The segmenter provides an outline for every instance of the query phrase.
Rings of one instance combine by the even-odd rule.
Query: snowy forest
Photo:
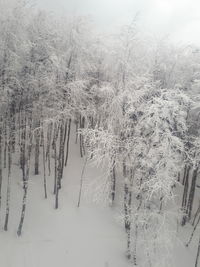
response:
[[[124,25],[118,33],[100,34],[89,16],[57,17],[48,12],[37,10],[28,1],[10,1],[0,1],[0,256],[0,267],[7,267],[65,267],[126,267],[130,266],[147,267],[200,267],[200,131],[200,49],[194,45],[174,45],[165,38],[157,40],[139,30],[137,15],[128,25]],[[84,261],[84,257],[92,259],[96,257],[97,261]]]

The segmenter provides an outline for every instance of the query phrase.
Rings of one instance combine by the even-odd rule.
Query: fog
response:
[[[157,37],[168,35],[171,40],[180,43],[191,43],[200,44],[200,1],[196,0],[55,0],[36,0],[38,7],[52,11],[57,14],[64,16],[69,14],[74,15],[91,15],[96,25],[102,30],[112,30],[119,26],[130,22],[137,13],[138,24],[143,30],[151,33]]]

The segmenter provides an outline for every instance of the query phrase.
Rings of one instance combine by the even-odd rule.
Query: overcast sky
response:
[[[56,13],[64,15],[69,13],[72,14],[79,14],[92,15],[97,26],[103,30],[110,30],[117,27],[121,24],[129,23],[136,13],[139,13],[139,23],[145,31],[151,31],[156,36],[161,37],[159,36],[170,34],[171,38],[181,43],[184,42],[200,44],[200,0],[36,0],[36,1],[40,7],[53,11]]]

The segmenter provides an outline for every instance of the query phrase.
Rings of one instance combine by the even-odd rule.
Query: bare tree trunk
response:
[[[61,121],[60,132],[60,141],[59,156],[58,172],[58,176],[59,180],[58,179],[59,186],[59,190],[61,187],[61,180],[63,176],[64,160],[64,127],[63,120]]]
[[[57,146],[55,142],[54,147],[54,157],[55,161],[54,162],[55,166],[54,181],[54,194],[56,194],[57,188]]]
[[[38,122],[36,126],[37,128],[35,130],[35,175],[38,175],[39,173],[39,164],[40,148],[40,127],[39,129],[40,125],[40,122]]]
[[[83,150],[82,143],[83,145],[82,140],[82,135],[80,132],[79,136],[80,140],[80,153],[81,159],[83,156]],[[82,122],[81,124],[82,118],[80,114],[80,120],[79,125],[80,123],[80,129],[82,126]]]
[[[196,183],[198,172],[198,167],[196,167],[193,172],[192,181],[189,195],[187,207],[187,219],[190,220],[193,206],[194,198],[195,193]]]
[[[7,158],[6,160],[7,154],[7,142],[8,144],[7,139],[7,119],[8,119],[6,115],[6,118],[4,120],[4,168],[6,168],[7,164],[6,165],[7,162]]]
[[[200,252],[200,237],[199,240],[197,253],[195,264],[195,267],[198,267],[198,264]]]
[[[200,214],[200,202],[199,200],[199,205],[195,214],[192,224],[194,226],[197,216]]]
[[[81,133],[82,139],[81,137],[82,147],[82,151],[85,156],[85,151],[84,138],[82,134]],[[81,123],[81,128],[84,129],[85,125],[85,117],[83,117]]]
[[[196,225],[195,225],[189,240],[187,244],[186,243],[187,248],[191,242],[194,235],[196,229],[198,225],[200,220],[200,215],[197,221]]]
[[[132,203],[132,191],[130,187],[131,185],[132,187],[133,175],[133,171],[132,168],[130,172],[128,191],[128,195],[126,197],[129,199],[126,199],[127,203],[126,201],[127,207],[126,206],[127,212],[126,225],[127,239],[127,256],[129,260],[131,257],[131,246],[130,248],[131,242],[131,215],[132,211],[131,207]]]
[[[125,230],[127,233],[129,226],[129,220],[128,205],[128,201],[129,191],[127,181],[126,179],[127,175],[127,170],[126,165],[124,160],[123,165],[123,174],[124,178],[123,176],[124,180],[124,215],[125,223],[124,221],[125,225]]]
[[[129,191],[128,200],[128,214],[127,229],[127,256],[130,260],[131,256],[130,246],[131,242],[131,211],[132,213],[131,209],[132,197],[132,193],[133,192]]]
[[[137,263],[137,250],[138,234],[138,214],[135,219],[135,223],[134,221],[135,227],[135,235],[134,239],[133,252],[132,251],[133,255],[133,262],[136,267]],[[140,202],[138,206],[137,211],[139,211],[142,204],[142,200],[140,200]]]
[[[65,122],[64,133],[64,141],[63,142],[65,148],[66,139],[67,139],[68,124],[68,118]],[[63,164],[62,162],[64,168],[65,162],[65,156],[63,159]]]
[[[87,162],[87,158],[86,158],[84,163],[81,175],[80,184],[79,196],[78,201],[77,207],[79,208],[81,199],[82,191],[83,182],[84,174]]]
[[[48,125],[47,134],[47,144],[46,155],[46,159],[48,162],[48,173],[50,177],[51,171],[51,147],[52,131],[53,126],[52,122]]]
[[[186,209],[187,198],[188,194],[189,178],[189,177],[191,166],[189,165],[188,167],[187,165],[187,169],[185,174],[184,189],[182,201],[182,209],[184,212],[185,213],[182,220],[182,226],[184,226],[186,222],[187,218]]]
[[[113,205],[115,199],[116,189],[116,179],[115,164],[115,158],[112,163],[111,172],[110,170],[111,182],[111,191],[110,193],[111,205]]]
[[[18,146],[21,147],[21,105],[19,105],[18,120]]]
[[[2,182],[3,178],[2,171],[2,119],[1,117],[0,124],[0,209],[1,209],[2,193]]]
[[[67,140],[66,153],[65,162],[65,166],[67,166],[69,151],[69,143],[70,137],[71,123],[71,119],[70,117],[68,125]]]
[[[43,168],[44,184],[44,191],[45,199],[47,199],[47,188],[46,173],[46,168],[45,153],[45,146],[44,133],[44,129],[42,124],[41,134],[41,138],[43,151]]]
[[[6,214],[5,219],[4,230],[7,231],[8,229],[8,224],[10,209],[10,201],[11,185],[11,166],[12,162],[11,147],[11,138],[9,138],[8,147],[8,174],[7,185],[7,189],[6,206]],[[11,133],[10,131],[9,137],[11,137]]]
[[[56,194],[57,177],[57,143],[56,145],[57,137],[57,126],[55,122],[54,125],[54,129],[53,142],[52,144],[54,152],[54,194]]]
[[[18,237],[19,236],[21,236],[23,224],[24,222],[26,207],[27,200],[28,186],[29,175],[30,167],[30,161],[32,146],[32,134],[31,132],[32,128],[30,127],[29,143],[27,147],[28,149],[27,157],[26,162],[26,173],[24,182],[24,186],[23,187],[24,191],[22,203],[22,207],[20,220],[17,232]]]
[[[64,119],[63,122],[63,131],[62,144],[62,148],[61,163],[61,179],[63,178],[63,174],[65,161],[65,146],[67,135],[68,124],[68,120],[65,121],[65,127],[64,124]]]
[[[187,164],[185,164],[183,177],[182,184],[185,185],[185,180],[187,171],[188,167],[187,169]]]
[[[20,166],[22,170],[22,174],[23,182],[25,181],[25,166],[26,162],[25,164],[26,158],[25,154],[26,148],[26,116],[24,111],[24,117],[22,121],[21,139],[20,150]]]
[[[62,171],[63,166],[63,162],[64,152],[64,133],[63,124],[63,120],[61,120],[60,129],[60,144],[59,153],[58,164],[57,173],[56,186],[55,203],[55,207],[57,210],[58,206],[59,195],[59,191],[61,188],[61,182],[63,170]]]
[[[78,140],[78,120],[75,121],[76,129],[76,135],[75,144],[77,144]]]
[[[137,265],[137,246],[138,232],[138,225],[136,221],[135,230],[135,238],[134,242],[133,257],[133,262],[136,267]]]
[[[12,149],[12,153],[15,153],[15,129],[16,131],[15,123],[16,111],[15,105],[14,101],[11,105],[10,109],[10,113],[11,127],[11,141]]]

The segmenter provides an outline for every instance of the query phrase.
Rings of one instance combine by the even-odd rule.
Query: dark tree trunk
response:
[[[23,224],[24,222],[26,207],[27,200],[28,186],[29,175],[30,167],[30,161],[32,146],[32,137],[31,128],[30,126],[29,141],[29,142],[27,146],[28,151],[27,155],[26,164],[26,171],[24,183],[23,187],[24,191],[22,203],[22,207],[20,220],[17,232],[18,237],[19,236],[21,236]]]
[[[12,153],[16,152],[15,151],[15,132],[16,128],[15,126],[15,122],[16,110],[14,101],[11,105],[10,112],[11,128],[11,137]]]
[[[6,168],[7,164],[7,158],[6,160],[7,156],[7,119],[8,119],[6,115],[6,118],[4,120],[4,168]]]
[[[48,162],[48,173],[50,177],[51,171],[51,145],[52,133],[52,129],[53,125],[52,122],[48,125],[47,134],[47,144],[46,155],[46,159]]]
[[[67,138],[66,153],[65,162],[65,166],[67,166],[69,151],[69,143],[70,137],[71,123],[71,119],[70,117],[68,125]]]
[[[191,166],[187,166],[187,168],[184,181],[184,189],[182,201],[182,209],[184,212],[183,218],[182,221],[182,226],[184,226],[187,220],[186,208],[187,200],[188,193],[189,181],[189,177]]]
[[[47,187],[46,172],[46,167],[45,152],[45,146],[44,133],[44,129],[42,124],[41,134],[41,138],[43,151],[43,168],[44,184],[44,194],[46,200],[47,198]]]
[[[133,262],[136,267],[137,265],[137,246],[138,232],[138,225],[136,222],[135,229],[135,237],[133,249]]]
[[[58,128],[55,122],[54,125],[54,129],[53,142],[52,144],[54,152],[54,192],[53,190],[54,194],[56,194],[57,176],[57,133],[56,135],[57,131],[57,127]]]
[[[83,157],[83,150],[82,143],[83,145],[82,140],[82,135],[80,132],[79,136],[80,140],[80,156]],[[82,128],[82,124],[81,121],[82,123],[82,118],[80,114],[80,123],[79,121],[80,125],[80,128]]]
[[[113,160],[111,172],[110,171],[111,179],[111,193],[110,191],[111,199],[111,205],[113,205],[115,199],[116,189],[116,179],[115,164],[115,160]]]
[[[127,203],[127,208],[126,206],[127,212],[126,228],[127,236],[127,256],[130,260],[131,256],[131,245],[130,247],[131,243],[131,216],[132,208],[131,210],[132,202],[132,189],[133,175],[133,171],[131,168],[130,172],[129,185],[128,189],[128,193],[127,198],[128,196]]]
[[[75,121],[76,129],[76,135],[75,144],[77,144],[78,140],[78,123],[79,125],[78,120]]]
[[[2,119],[1,117],[0,124],[0,209],[1,209],[2,193],[2,178],[3,180],[2,171]]]
[[[127,170],[126,165],[124,160],[123,165],[124,187],[124,215],[125,223],[124,221],[125,225],[125,231],[127,232],[129,228],[129,214],[128,209],[129,209],[128,205],[129,195],[129,185],[127,183]]]
[[[77,207],[79,208],[80,206],[82,191],[83,182],[84,174],[87,162],[87,158],[86,158],[84,163],[81,175],[80,183],[80,187],[78,201]]]
[[[36,126],[35,133],[35,175],[38,175],[39,173],[39,164],[40,148],[40,127],[39,129],[40,125],[40,122],[38,122]]]
[[[85,156],[85,151],[84,138],[82,134],[81,133],[82,139],[81,137],[82,147],[82,151]],[[85,127],[85,117],[83,117],[81,123],[81,128],[84,129]]]
[[[61,188],[61,180],[63,175],[64,161],[64,127],[63,120],[61,121],[60,132],[60,144],[59,151],[58,168],[58,184],[60,190]]]
[[[64,152],[64,133],[63,120],[61,120],[60,127],[60,143],[59,152],[58,165],[57,172],[56,187],[55,202],[55,206],[56,210],[58,207],[58,203],[59,191],[61,188],[61,182],[63,170],[62,171],[63,166],[63,162]]]
[[[191,242],[194,235],[196,229],[198,225],[200,220],[200,215],[195,225],[189,240],[187,244],[186,243],[186,247],[187,245],[188,247]]]
[[[188,220],[190,220],[193,207],[194,197],[195,193],[196,183],[198,172],[198,167],[194,169],[193,173],[191,186],[188,200],[187,209],[187,216]]]
[[[197,216],[200,214],[200,202],[199,200],[199,205],[195,214],[192,224],[194,226]]]
[[[197,253],[195,264],[195,267],[198,267],[199,258],[200,252],[200,237],[199,240]]]
[[[8,224],[10,209],[10,202],[11,186],[11,166],[12,162],[11,147],[11,139],[12,138],[9,138],[8,146],[8,171],[7,188],[6,205],[6,214],[5,219],[4,230],[7,231],[8,229]],[[9,136],[10,137],[12,136],[11,135],[11,131]]]
[[[24,111],[24,117],[22,121],[21,139],[20,150],[20,166],[22,170],[22,177],[24,183],[25,180],[25,162],[26,158],[25,154],[26,148],[26,116]]]
[[[131,256],[131,252],[130,248],[131,242],[131,209],[132,197],[132,193],[133,192],[129,191],[128,198],[128,216],[126,224],[127,238],[127,256],[130,260]]]
[[[185,181],[187,170],[188,169],[186,164],[185,164],[183,176],[182,184],[185,185]]]

